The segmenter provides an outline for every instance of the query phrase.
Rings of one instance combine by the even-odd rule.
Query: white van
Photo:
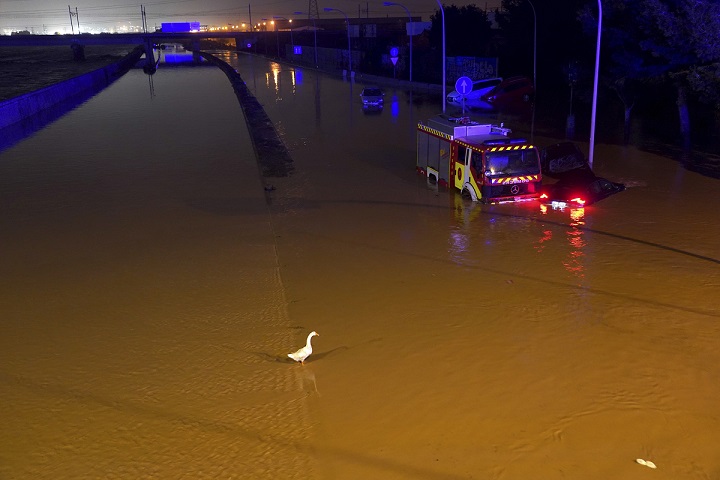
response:
[[[492,90],[496,86],[501,83],[503,79],[498,77],[499,78],[491,78],[472,81],[473,83],[471,92],[465,95],[465,101],[471,100],[479,100],[480,97]],[[463,101],[463,96],[455,90],[447,95],[447,101],[450,103],[461,104]]]

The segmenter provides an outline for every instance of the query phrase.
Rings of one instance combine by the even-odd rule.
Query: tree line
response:
[[[659,96],[658,101],[676,103],[683,148],[691,147],[690,98],[720,113],[720,2],[716,0],[602,0],[602,20],[600,72],[601,86],[613,92],[624,108],[624,138],[629,139],[633,109],[648,87],[672,88],[674,96]],[[551,89],[588,78],[594,70],[595,50],[599,14],[598,3],[593,0],[503,0],[501,9],[495,12],[487,12],[474,5],[459,7],[453,5],[444,6],[447,56],[497,56],[504,74],[520,74],[532,76],[535,48],[537,53],[537,89]],[[441,14],[438,10],[431,18],[430,44],[436,48],[441,44],[442,26]]]

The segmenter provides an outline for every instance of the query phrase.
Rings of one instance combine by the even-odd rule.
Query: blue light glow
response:
[[[399,101],[397,97],[397,95],[393,95],[391,102],[391,114],[392,116],[397,118],[399,115],[400,110]]]

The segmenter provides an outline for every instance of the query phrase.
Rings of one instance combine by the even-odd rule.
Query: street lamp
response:
[[[316,69],[320,68],[319,67],[318,63],[317,42],[317,29],[315,19],[315,17],[310,15],[308,12],[308,16],[312,18],[313,23],[314,39],[314,56]],[[303,12],[302,12],[296,11],[298,12],[294,12],[294,14],[303,14]]]
[[[440,0],[436,0],[440,8],[442,19],[442,99],[443,113],[447,112],[446,111],[446,46],[445,23],[445,19],[444,10]]]
[[[294,42],[293,38],[292,25],[288,25],[289,29],[291,38],[291,44],[293,52],[294,52]],[[288,19],[284,17],[279,16],[275,16],[272,18],[276,19],[285,20],[290,24],[292,23],[292,19]]]
[[[409,77],[409,81],[412,82],[412,66],[413,62],[412,57],[412,33],[414,32],[409,32],[409,42],[410,58]],[[408,9],[404,5],[394,2],[385,1],[383,4],[385,6],[399,6],[403,8],[407,13],[409,18],[409,22],[412,23],[412,18]]]
[[[280,58],[279,41],[279,30],[277,24],[274,20],[269,21],[274,28],[276,32],[276,42],[277,54],[277,58]]]
[[[536,74],[537,56],[536,52],[537,48],[536,49],[537,43],[537,20],[536,11],[534,6],[531,0],[527,0],[533,11],[534,19],[534,23],[533,56],[533,86],[536,95],[537,86],[536,85]]]
[[[593,98],[592,107],[591,124],[588,165],[592,168],[593,164],[593,157],[595,138],[595,127],[596,113],[597,97],[598,77],[600,58],[600,46],[602,23],[602,9],[601,0],[598,0],[598,7],[599,11],[597,33],[595,68],[594,77]]]
[[[336,11],[340,13],[345,17],[347,25],[348,50],[348,67],[349,75],[352,76],[351,53],[350,35],[349,24],[349,20],[346,14],[341,10],[334,8],[327,8],[327,7],[323,10],[327,12],[332,11]]]

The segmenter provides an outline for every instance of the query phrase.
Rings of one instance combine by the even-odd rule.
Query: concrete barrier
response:
[[[17,97],[0,102],[0,128],[4,128],[28,118],[63,101],[67,100],[88,90],[100,91],[122,75],[138,61],[144,52],[143,47],[138,47],[120,60],[99,69]]]

